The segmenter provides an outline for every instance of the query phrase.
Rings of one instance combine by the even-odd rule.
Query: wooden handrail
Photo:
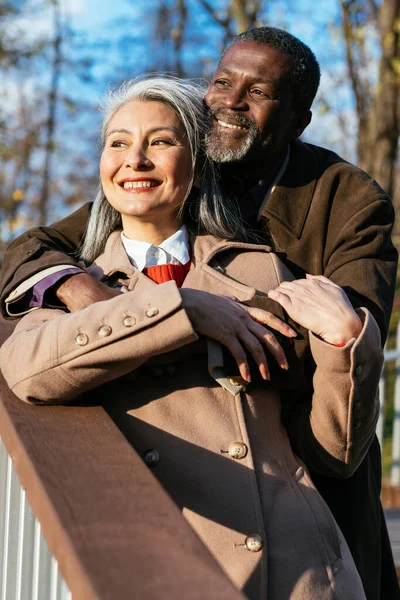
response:
[[[215,600],[243,600],[244,596],[235,588],[183,517],[179,510],[101,406],[79,407],[26,406],[14,396],[0,375],[0,434],[53,554],[57,560],[64,578],[75,600],[121,600],[135,598],[174,600],[178,598],[193,600],[208,598]],[[11,332],[12,324],[0,321],[0,343]]]

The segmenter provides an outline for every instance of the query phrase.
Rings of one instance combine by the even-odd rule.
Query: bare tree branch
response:
[[[230,30],[230,21],[228,15],[225,19],[221,19],[210,3],[206,0],[199,0],[201,5],[216,23],[226,30]],[[234,35],[231,31],[229,35]]]

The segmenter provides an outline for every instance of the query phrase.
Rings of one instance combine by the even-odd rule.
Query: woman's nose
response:
[[[126,157],[125,165],[130,167],[136,170],[152,168],[154,166],[146,151],[146,149],[141,146],[132,146],[129,150]]]

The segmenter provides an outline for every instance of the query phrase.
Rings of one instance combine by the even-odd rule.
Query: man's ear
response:
[[[302,111],[297,117],[296,130],[295,128],[297,138],[301,136],[303,132],[310,123],[312,118],[312,113],[310,109]]]

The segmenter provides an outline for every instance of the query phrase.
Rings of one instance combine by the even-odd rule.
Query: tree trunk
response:
[[[53,44],[53,51],[54,53],[52,65],[52,76],[49,94],[48,116],[45,129],[45,155],[43,168],[41,193],[38,201],[39,215],[39,224],[45,224],[47,220],[48,208],[50,192],[50,167],[55,145],[54,135],[56,123],[56,108],[58,97],[58,91],[62,57],[61,52],[61,45],[62,39],[60,9],[58,0],[51,0],[53,7],[53,17],[55,36]]]
[[[399,135],[399,104],[400,82],[400,40],[399,35],[400,13],[400,0],[384,0],[380,10],[380,22],[382,53],[379,72],[379,81],[373,107],[369,116],[369,143],[370,149],[367,170],[389,194],[393,196]]]

